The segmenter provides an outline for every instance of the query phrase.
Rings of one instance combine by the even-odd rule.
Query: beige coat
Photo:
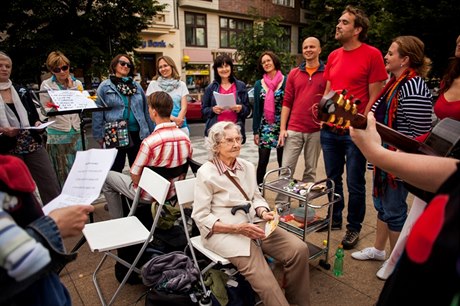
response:
[[[210,233],[215,222],[219,220],[226,224],[233,224],[248,223],[248,218],[244,211],[240,210],[234,215],[231,214],[231,208],[235,206],[248,203],[239,190],[225,174],[220,175],[215,165],[209,161],[202,165],[198,171],[195,189],[195,196],[192,215],[200,231],[202,239],[203,245],[207,248],[224,257],[246,256],[250,256],[250,246],[251,240],[247,237],[240,234]],[[238,158],[238,161],[245,171],[236,170],[236,174],[230,173],[242,187],[251,201],[251,207],[250,214],[255,222],[263,221],[255,215],[255,209],[262,206],[268,208],[268,204],[261,195],[256,182],[256,173],[254,165],[247,161]]]

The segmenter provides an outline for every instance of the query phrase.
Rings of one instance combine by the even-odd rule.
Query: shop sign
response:
[[[186,75],[208,75],[210,74],[209,70],[186,70]]]
[[[161,47],[165,48],[166,46],[166,42],[163,40],[159,41],[149,40],[144,40],[143,42],[142,40],[142,44],[141,48],[152,47],[154,48]]]

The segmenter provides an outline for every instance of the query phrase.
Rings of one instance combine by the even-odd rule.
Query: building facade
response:
[[[301,58],[299,45],[301,29],[306,22],[305,1],[297,0],[165,0],[159,2],[167,4],[167,9],[157,16],[153,27],[141,33],[142,41],[142,46],[135,50],[140,58],[140,72],[143,83],[150,81],[156,70],[155,63],[158,56],[167,55],[173,58],[178,68],[182,69],[182,77],[191,92],[201,92],[213,79],[212,63],[217,55],[225,53],[235,59],[235,65],[239,64],[232,38],[241,34],[244,29],[253,26],[254,22],[251,16],[251,9],[254,9],[259,16],[269,18],[275,16],[282,16],[281,26],[285,29],[285,35],[280,42],[285,50]]]

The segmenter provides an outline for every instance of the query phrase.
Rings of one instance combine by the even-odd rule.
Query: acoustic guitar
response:
[[[438,123],[432,130],[429,135],[423,143],[418,141],[392,129],[376,121],[376,128],[381,137],[383,142],[402,151],[410,153],[451,157],[460,159],[460,122],[449,118],[445,118]],[[332,125],[332,129],[343,130],[350,126],[360,129],[365,129],[367,125],[367,117],[357,112],[357,105],[361,102],[357,99],[353,99],[351,95],[347,96],[347,91],[345,90],[339,94],[333,91],[323,97],[319,103],[318,112],[318,118],[322,121]],[[407,184],[406,185],[408,190],[423,199],[430,199],[432,195]]]

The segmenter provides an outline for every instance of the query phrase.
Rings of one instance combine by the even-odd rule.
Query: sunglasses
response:
[[[62,71],[66,71],[70,68],[69,67],[68,65],[63,65],[65,66],[53,68],[52,71],[52,72],[56,73],[60,73]]]
[[[134,66],[128,62],[123,61],[119,60],[118,63],[119,64],[123,67],[128,66],[126,67],[131,68]]]

